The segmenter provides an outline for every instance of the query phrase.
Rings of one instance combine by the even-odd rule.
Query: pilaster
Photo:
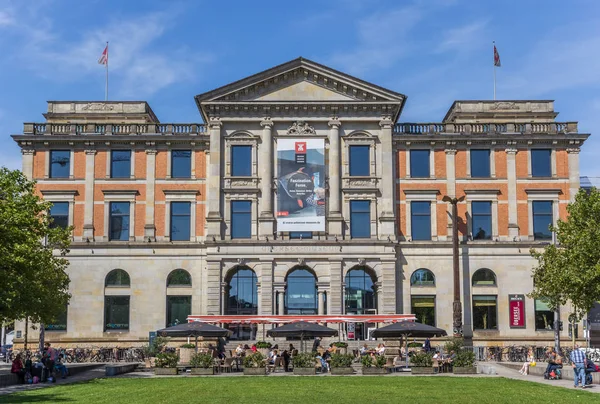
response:
[[[274,314],[274,307],[275,298],[273,288],[273,261],[269,260],[267,261],[261,261],[260,264],[261,268],[260,269],[261,276],[260,283],[260,292],[259,296],[260,304],[260,310],[259,314],[264,315],[270,315]]]
[[[155,183],[156,161],[156,156],[157,150],[153,149],[146,149],[146,156],[146,209],[144,233],[145,238],[155,239],[156,236],[155,231]]]
[[[330,291],[328,297],[328,304],[330,308],[330,312],[327,314],[343,314],[343,306],[344,302],[343,300],[344,292],[342,287],[343,279],[343,262],[340,260],[332,260],[329,261],[330,271]]]
[[[379,235],[383,238],[396,239],[396,233],[395,228],[396,224],[395,213],[395,181],[396,175],[395,170],[392,134],[393,122],[390,116],[384,116],[379,123],[381,128],[380,133],[380,146],[382,150],[382,158],[380,163],[383,170],[381,181],[381,197],[380,201],[381,205],[379,217],[380,224]]]
[[[330,238],[341,237],[343,225],[343,218],[341,212],[340,172],[341,163],[340,156],[340,130],[341,122],[334,116],[328,123],[330,128],[329,139],[329,176],[328,180],[329,192],[329,197],[328,202],[329,206],[328,225],[328,234]]]
[[[221,208],[221,171],[220,167],[221,161],[221,133],[222,123],[219,118],[211,117],[208,124],[210,135],[210,160],[208,168],[208,176],[207,180],[209,197],[208,198],[208,210],[206,222],[206,233],[207,237],[213,237],[220,240],[222,236],[222,224],[223,222]]]
[[[207,260],[207,265],[203,273],[203,293],[201,293],[203,314],[210,315],[218,315],[221,311],[221,295],[222,291],[221,280],[221,260]]]
[[[83,232],[83,239],[88,239],[93,240],[94,236],[94,197],[95,175],[95,160],[96,150],[90,149],[85,151],[86,156],[85,187],[84,217]]]
[[[22,157],[22,172],[29,180],[33,180],[33,170],[35,150],[33,149],[21,149]]]
[[[579,158],[580,147],[574,147],[572,148],[567,148],[568,158],[569,182],[569,194],[570,202],[574,202],[576,194],[578,193],[580,186]]]
[[[514,144],[509,142],[510,143],[505,150],[507,158],[508,203],[508,231],[509,239],[513,239],[519,236],[519,232],[517,210],[517,190],[516,159],[516,155],[518,151]]]
[[[383,296],[382,303],[379,307],[379,313],[384,314],[396,314],[396,260],[381,260],[381,284],[378,295]]]
[[[259,236],[268,237],[272,236],[274,229],[273,200],[273,161],[274,163],[272,131],[273,122],[268,116],[261,121],[260,125],[263,127],[262,140],[260,147],[260,152],[258,161],[259,175],[261,186],[261,197],[259,200]]]
[[[456,172],[455,159],[457,151],[455,147],[455,142],[447,142],[445,151],[446,155],[446,180],[447,194],[450,198],[454,198],[456,195]],[[447,219],[446,228],[446,233],[445,240],[452,240],[452,222],[451,215],[446,215]],[[440,237],[440,241],[444,239]]]

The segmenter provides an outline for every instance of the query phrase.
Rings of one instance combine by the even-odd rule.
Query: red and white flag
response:
[[[494,46],[494,66],[499,67],[501,67],[501,63],[499,54],[495,45]]]
[[[108,63],[108,44],[107,44],[101,56],[98,61],[98,64],[107,65]]]

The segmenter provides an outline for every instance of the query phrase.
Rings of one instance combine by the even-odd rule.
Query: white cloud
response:
[[[485,38],[484,31],[488,21],[473,22],[460,27],[450,29],[443,33],[443,37],[442,41],[438,46],[436,50],[438,52],[459,52],[470,51],[480,46]]]
[[[4,26],[13,25],[15,22],[11,14],[8,10],[1,10],[0,8],[0,26]]]

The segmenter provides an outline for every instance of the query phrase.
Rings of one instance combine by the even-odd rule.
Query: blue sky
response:
[[[8,135],[21,132],[23,122],[42,122],[47,100],[102,100],[104,96],[104,68],[97,63],[106,41],[110,41],[110,100],[147,100],[162,122],[201,122],[193,96],[300,56],[305,57],[406,95],[408,99],[401,121],[439,122],[455,99],[492,99],[492,40],[496,41],[503,65],[497,71],[497,99],[554,99],[559,121],[580,121],[580,132],[593,133],[600,121],[600,2],[594,0],[498,1],[423,0],[407,1],[360,0],[302,1],[155,1],[89,0],[85,1],[37,0],[0,0],[0,165],[20,169],[20,151]],[[581,155],[581,175],[600,176],[600,165],[593,161],[600,151],[600,140],[592,136],[585,145]]]

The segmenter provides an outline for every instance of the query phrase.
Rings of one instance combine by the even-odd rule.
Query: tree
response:
[[[0,287],[0,322],[16,319],[29,319],[33,322],[49,323],[56,319],[64,310],[70,299],[68,291],[69,278],[66,272],[68,262],[64,257],[68,252],[71,230],[52,226],[52,220],[46,213],[52,205],[35,194],[35,181],[29,181],[20,171],[0,168],[0,269],[3,281]]]
[[[550,245],[541,252],[534,249],[530,253],[539,262],[533,271],[534,288],[531,297],[546,299],[550,307],[555,310],[561,305],[571,302],[573,309],[570,316],[574,323],[586,316],[594,304],[600,297],[600,192],[593,187],[589,193],[581,189],[576,196],[575,201],[567,206],[568,216],[567,221],[559,220],[556,227],[551,228],[556,234],[557,245]]]

